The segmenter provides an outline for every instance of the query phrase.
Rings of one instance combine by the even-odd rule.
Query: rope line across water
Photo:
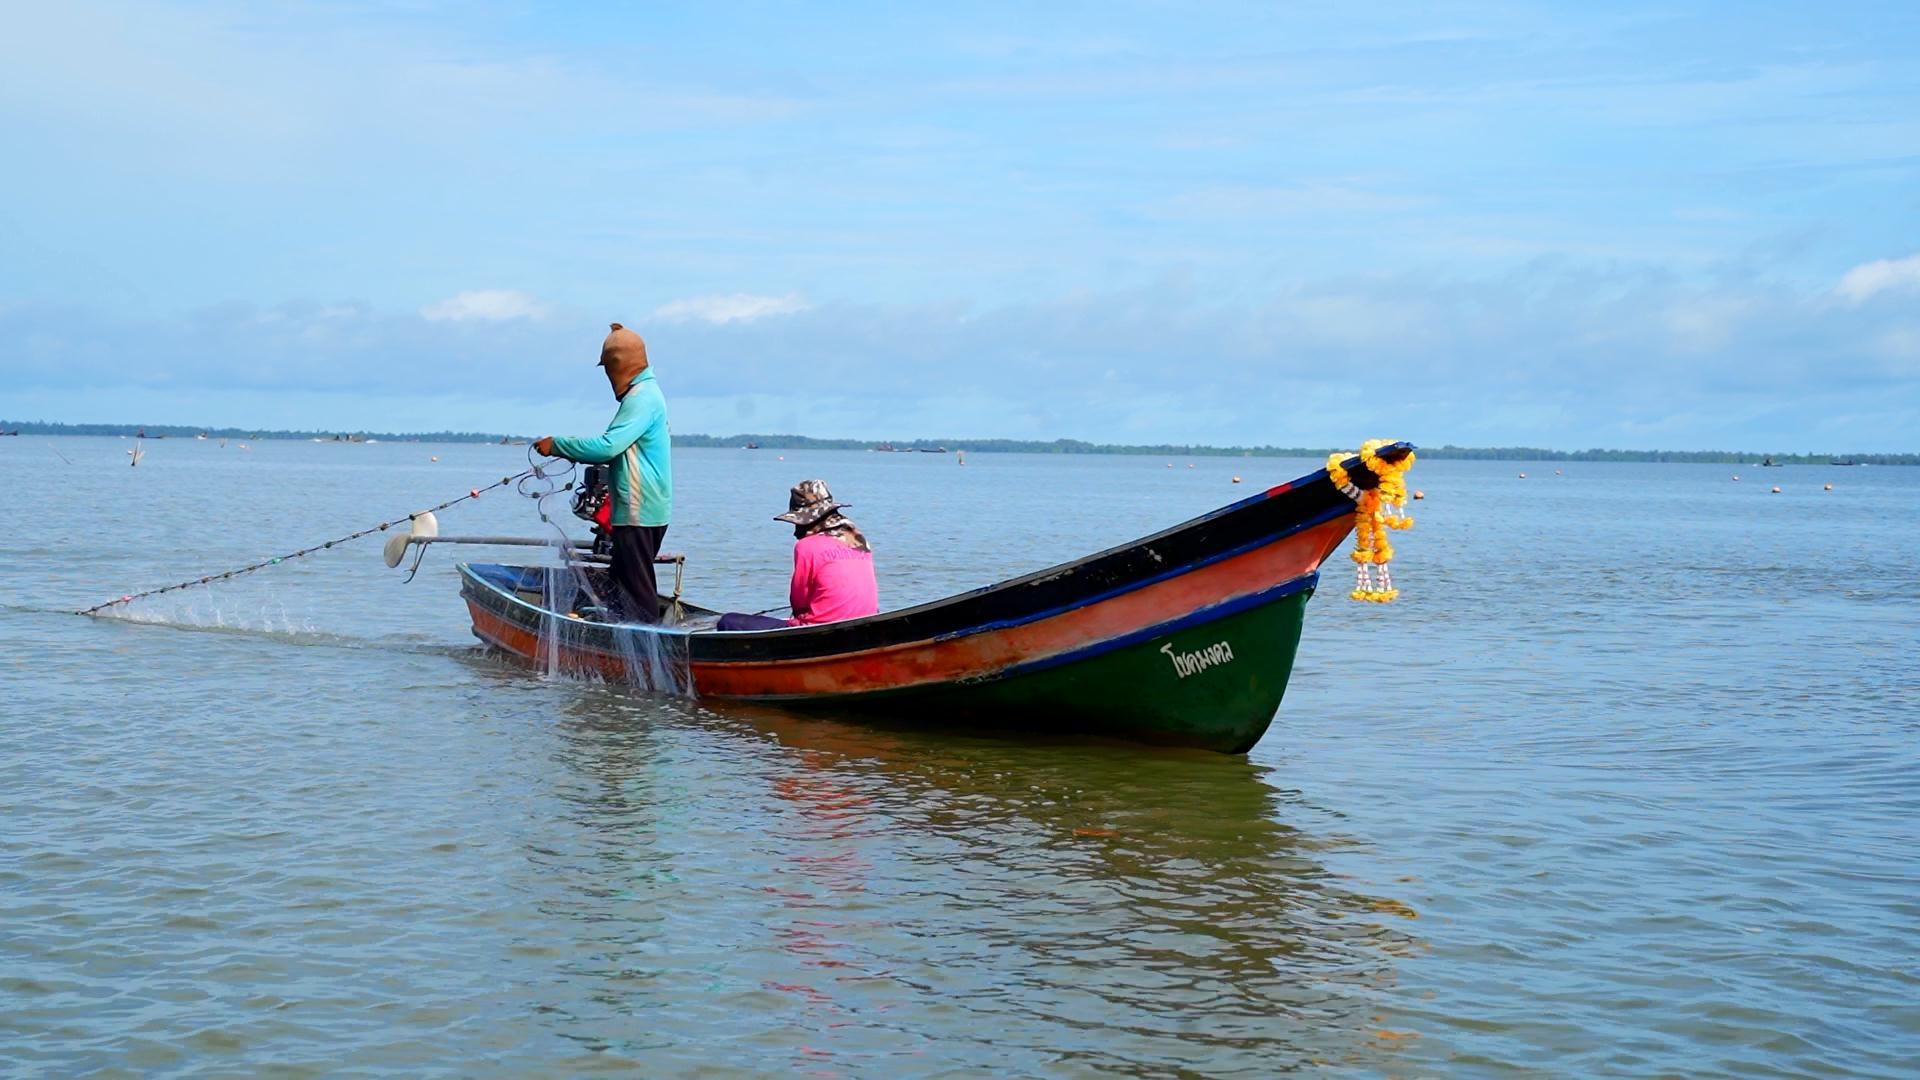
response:
[[[345,535],[283,555],[271,557],[239,568],[190,579],[163,587],[130,594],[81,610],[75,614],[89,616],[145,598],[238,577],[288,560],[307,556],[374,533],[386,531],[393,526],[410,521],[422,513],[436,512],[478,497],[488,491],[513,484],[531,477],[545,477],[539,465],[526,470],[431,507],[372,525]]]

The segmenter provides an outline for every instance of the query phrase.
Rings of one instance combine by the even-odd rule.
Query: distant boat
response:
[[[898,452],[894,446],[890,443],[883,443],[870,449],[874,452]]]
[[[1767,455],[1760,464],[1763,467],[1783,467],[1782,463],[1774,461],[1771,455]]]
[[[0,437],[12,437],[19,436],[20,432],[16,429],[11,431],[0,431]]]
[[[1859,463],[1850,458],[1843,459],[1835,458],[1830,460],[1830,465],[1841,466],[1854,466]]]
[[[756,450],[760,449],[760,443],[750,441],[741,448],[748,450]]]
[[[942,447],[928,448],[923,447],[917,448],[919,452],[926,453],[938,453],[943,454],[948,452],[947,448]]]
[[[204,441],[209,438],[208,434],[203,432],[196,435],[195,438],[199,441]]]

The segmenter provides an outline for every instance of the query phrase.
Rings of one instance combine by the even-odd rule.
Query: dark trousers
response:
[[[613,526],[611,572],[620,594],[616,601],[620,605],[622,618],[633,622],[658,623],[661,609],[657,588],[654,560],[659,551],[668,526]]]
[[[721,616],[714,628],[721,631],[732,631],[782,629],[787,627],[787,622],[783,619],[757,614],[735,613],[726,613]]]

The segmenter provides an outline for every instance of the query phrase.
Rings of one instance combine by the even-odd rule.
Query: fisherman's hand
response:
[[[554,440],[552,436],[545,436],[536,440],[533,444],[533,449],[540,454],[547,457],[555,457],[554,448]]]

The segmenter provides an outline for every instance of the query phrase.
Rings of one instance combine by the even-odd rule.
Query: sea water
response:
[[[1294,680],[1273,730],[1245,759],[1090,741],[996,740],[720,707],[501,661],[472,642],[449,548],[433,547],[411,585],[379,560],[379,536],[91,620],[71,610],[293,550],[465,492],[525,468],[524,448],[162,440],[132,469],[117,439],[44,440],[0,439],[12,490],[0,541],[0,1073],[554,1075],[623,1070],[646,1075],[1270,1075],[1303,1068],[1387,1075],[1907,1075],[1920,1055],[1920,544],[1920,469],[1419,462],[1415,530],[1396,536],[1398,604],[1351,604],[1339,558],[1310,607]],[[824,477],[874,543],[883,602],[894,607],[987,583],[1128,540],[1313,468],[1266,459],[1008,456],[681,450],[670,549],[689,554],[688,599],[711,608],[756,611],[785,601],[791,531],[774,520],[796,480]],[[500,489],[440,515],[443,532],[541,535],[528,502]]]

